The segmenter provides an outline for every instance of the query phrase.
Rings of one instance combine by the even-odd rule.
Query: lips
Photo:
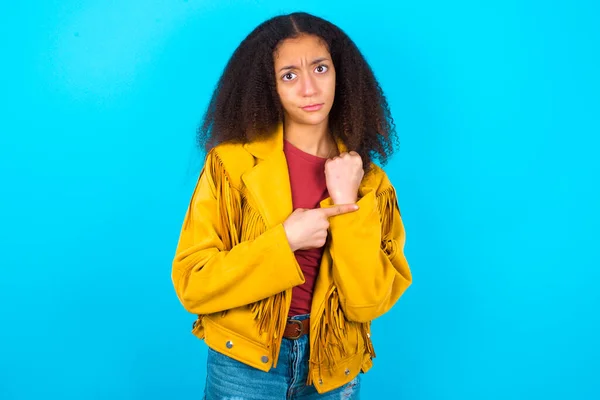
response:
[[[323,106],[325,104],[321,103],[320,104],[316,104],[308,105],[301,108],[304,110],[310,112],[316,111],[320,110]]]

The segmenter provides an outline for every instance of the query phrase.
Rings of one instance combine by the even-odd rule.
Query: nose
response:
[[[309,97],[313,96],[317,93],[318,89],[317,84],[314,77],[310,74],[307,74],[303,77],[301,87],[301,92],[304,97]]]

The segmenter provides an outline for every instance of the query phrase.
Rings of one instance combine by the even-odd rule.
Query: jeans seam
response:
[[[290,374],[291,378],[286,397],[289,400],[289,399],[293,399],[294,395],[294,387],[296,380],[296,368],[297,354],[296,350],[297,348],[296,344],[297,345],[296,341],[293,341],[292,344],[292,352],[291,350],[292,361],[290,364]]]

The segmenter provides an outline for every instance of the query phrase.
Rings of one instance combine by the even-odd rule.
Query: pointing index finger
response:
[[[352,212],[353,212],[359,209],[358,205],[354,204],[338,204],[340,205],[335,205],[331,207],[325,208],[321,208],[322,212],[327,218]]]

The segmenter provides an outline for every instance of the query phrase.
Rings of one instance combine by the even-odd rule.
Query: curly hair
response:
[[[329,116],[329,127],[334,138],[339,138],[347,147],[360,155],[367,171],[374,157],[384,165],[393,151],[396,138],[395,127],[386,98],[369,65],[353,41],[337,26],[321,18],[306,13],[299,12],[272,18],[259,25],[242,41],[229,60],[218,82],[197,133],[198,144],[207,152],[213,147],[224,142],[246,143],[270,134],[283,119],[284,112],[276,88],[273,54],[284,39],[297,37],[303,34],[315,35],[323,40],[331,55],[336,72],[336,85],[335,98]]]

